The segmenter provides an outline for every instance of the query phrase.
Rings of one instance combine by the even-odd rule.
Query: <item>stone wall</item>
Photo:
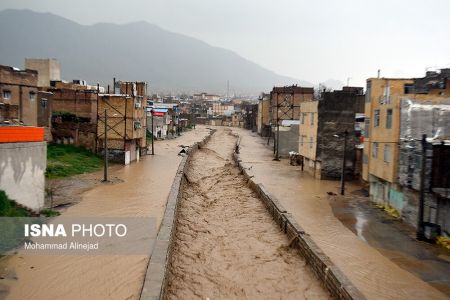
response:
[[[299,143],[299,125],[291,125],[290,127],[280,126],[279,139],[279,157],[289,157],[289,151],[293,151],[297,152]],[[273,129],[272,136],[277,140],[277,129],[275,126]]]

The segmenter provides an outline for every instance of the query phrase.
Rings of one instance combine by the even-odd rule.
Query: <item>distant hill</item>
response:
[[[228,50],[211,46],[197,39],[164,30],[157,26],[144,22],[139,22],[122,25],[102,23],[89,26],[85,26],[49,13],[39,13],[28,10],[5,10],[0,12],[0,64],[23,67],[25,57],[32,58],[56,58],[61,62],[63,80],[84,79],[93,84],[99,82],[104,85],[112,82],[113,77],[123,80],[137,81],[149,81],[151,92],[192,92],[205,91],[222,94],[226,92],[227,80],[230,80],[230,93],[257,94],[262,91],[268,91],[275,85],[295,84],[312,86],[312,84],[276,74]]]

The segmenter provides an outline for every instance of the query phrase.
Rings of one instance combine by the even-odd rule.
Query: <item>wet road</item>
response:
[[[188,182],[184,188],[179,210],[177,229],[170,270],[168,291],[166,295],[167,299],[268,299],[328,299],[329,295],[310,271],[305,262],[296,251],[290,248],[288,239],[279,229],[261,202],[247,185],[242,175],[232,161],[232,154],[236,138],[229,134],[229,130],[220,127],[208,144],[193,155],[186,177]]]
[[[422,279],[443,292],[450,298],[450,252],[442,247],[424,242],[415,240],[415,229],[411,226],[386,214],[383,210],[375,207],[367,197],[349,194],[343,197],[339,196],[330,197],[330,204],[336,217],[348,228],[354,232],[361,239],[379,251],[385,256],[402,268],[418,276]]]
[[[148,260],[148,255],[106,255],[96,256],[92,255],[74,256],[24,256],[19,254],[3,262],[0,266],[4,279],[0,280],[0,298],[17,299],[138,299],[145,273]],[[62,215],[68,217],[155,217],[158,228],[163,216],[169,191],[182,157],[177,155],[180,150],[179,144],[191,145],[206,136],[210,131],[203,126],[197,126],[196,130],[187,132],[177,139],[161,141],[155,144],[156,148],[156,156],[147,156],[141,161],[112,171],[111,176],[120,179],[120,183],[112,184],[101,184],[82,194],[80,202],[68,208]],[[97,174],[102,179],[102,171]]]
[[[266,145],[266,140],[247,130],[233,129],[233,131],[241,135],[241,144],[240,157],[244,166],[249,168],[248,174],[254,176],[253,180],[257,183],[262,183],[270,193],[276,196],[283,205],[323,251],[332,261],[353,283],[368,299],[448,299],[447,296],[413,274],[403,269],[368,244],[344,225],[335,216],[329,202],[327,192],[339,193],[339,181],[316,180],[297,166],[290,166],[288,160],[284,159],[279,162],[272,161],[273,153]],[[359,187],[347,185],[347,193]],[[363,219],[358,223],[359,228],[364,228]]]

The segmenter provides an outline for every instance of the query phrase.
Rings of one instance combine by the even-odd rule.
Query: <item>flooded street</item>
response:
[[[165,296],[169,299],[190,299],[194,298],[211,299],[259,299],[263,298],[302,299],[328,299],[329,296],[296,250],[290,248],[288,239],[275,223],[262,203],[248,186],[232,160],[232,155],[236,139],[228,129],[220,128],[205,147],[194,153],[186,175],[187,183],[184,188],[179,208],[176,237],[170,266],[168,290]]]
[[[330,197],[330,204],[336,217],[348,228],[354,232],[361,239],[379,251],[385,256],[402,268],[418,276],[450,297],[450,252],[443,248],[430,243],[417,241],[415,238],[416,233],[415,228],[396,218],[389,216],[386,212],[372,204],[368,198],[363,197],[356,195],[347,195]]]
[[[264,184],[269,193],[275,195],[286,209],[296,220],[331,260],[368,299],[449,299],[446,295],[415,275],[407,271],[392,261],[377,249],[365,242],[367,224],[361,214],[351,222],[355,227],[355,233],[344,225],[335,215],[330,205],[328,192],[335,194],[339,193],[339,181],[316,180],[306,172],[302,172],[300,166],[290,166],[288,160],[284,159],[278,162],[272,161],[273,153],[266,145],[267,139],[262,139],[255,134],[245,130],[233,129],[237,134],[241,135],[241,143],[240,158],[255,182]],[[346,194],[351,193],[360,187],[347,183],[346,188]],[[386,236],[385,240],[388,244],[390,239]],[[411,263],[416,262],[411,256]]]
[[[2,276],[6,279],[0,280],[0,298],[16,299],[138,299],[144,277],[149,255],[122,255],[34,256],[25,256],[20,253],[8,259],[3,258],[0,265]],[[152,217],[156,219],[156,225],[159,226],[164,212],[171,185],[181,159],[177,154],[181,149],[178,145],[191,145],[209,134],[209,130],[202,126],[198,126],[196,130],[187,132],[177,139],[160,141],[155,144],[155,155],[146,157],[139,162],[119,168],[112,168],[111,173],[111,178],[117,178],[116,183],[100,184],[86,192],[82,193],[80,202],[67,208],[61,215],[65,217]],[[98,178],[102,178],[102,172],[98,172]]]

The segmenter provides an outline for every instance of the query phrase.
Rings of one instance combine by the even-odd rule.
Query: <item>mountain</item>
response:
[[[231,51],[213,46],[194,38],[167,31],[157,26],[144,22],[138,22],[122,25],[103,23],[86,26],[49,13],[39,13],[28,10],[0,10],[0,64],[19,67],[24,65],[24,58],[56,58],[61,62],[62,76],[64,80],[83,79],[92,84],[99,82],[104,85],[111,84],[114,77],[121,80],[138,81],[149,81],[150,92],[195,92],[204,91],[225,94],[228,79],[230,82],[230,93],[256,94],[262,91],[268,91],[275,85],[301,84],[306,85],[312,84],[276,74],[242,57]]]

